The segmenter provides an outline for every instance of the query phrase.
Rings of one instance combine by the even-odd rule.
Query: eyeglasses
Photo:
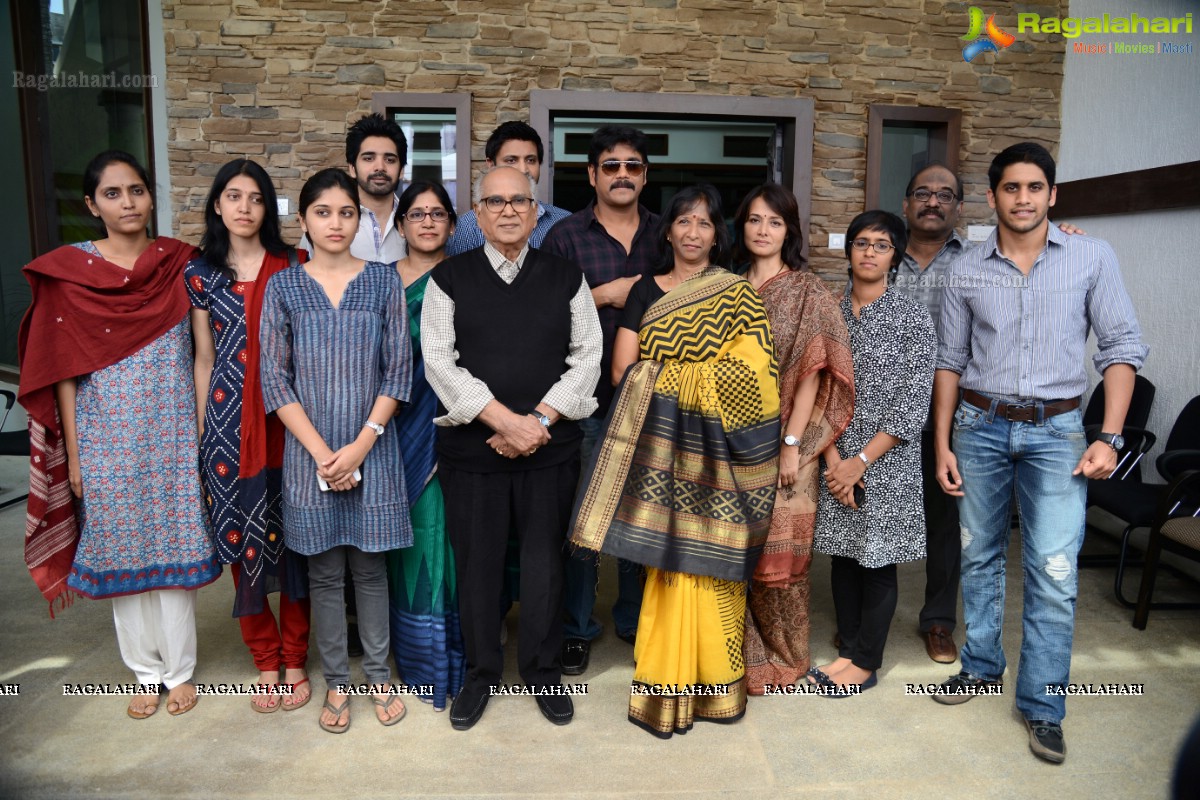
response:
[[[608,176],[616,176],[620,171],[622,166],[624,166],[628,175],[632,177],[636,177],[641,175],[645,169],[645,165],[642,161],[636,160],[607,160],[600,163],[599,167],[602,173]]]
[[[428,211],[413,208],[404,214],[404,218],[409,222],[416,224],[421,222],[428,216],[436,223],[446,222],[449,218],[448,212],[442,208],[438,208]]]
[[[873,249],[876,253],[884,254],[896,248],[890,242],[878,241],[872,242],[867,239],[856,239],[851,242],[853,249],[860,251],[865,251],[869,248]]]
[[[926,203],[932,197],[936,197],[938,203],[942,205],[948,205],[957,199],[957,195],[953,192],[949,190],[941,190],[935,193],[925,188],[920,188],[912,192],[910,196],[921,203]]]
[[[527,212],[534,201],[531,198],[519,195],[509,199],[496,195],[483,198],[481,202],[485,205],[488,210],[494,213],[502,213],[506,206],[511,205],[514,212],[521,214]]]

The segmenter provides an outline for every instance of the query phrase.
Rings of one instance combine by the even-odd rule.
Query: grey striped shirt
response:
[[[981,246],[971,249],[948,269],[942,301],[937,368],[960,373],[960,387],[1003,399],[1048,401],[1082,396],[1087,387],[1084,357],[1089,330],[1096,331],[1098,350],[1092,361],[1100,374],[1112,364],[1124,363],[1140,369],[1147,355],[1133,306],[1123,286],[1115,253],[1105,241],[1081,235],[1068,236],[1050,225],[1047,244],[1027,276],[998,251],[996,231]]]
[[[945,276],[951,264],[973,245],[956,232],[952,230],[950,236],[930,263],[923,269],[909,253],[905,253],[892,278],[892,286],[906,296],[924,305],[930,313],[936,330],[940,318],[943,289],[946,283]]]

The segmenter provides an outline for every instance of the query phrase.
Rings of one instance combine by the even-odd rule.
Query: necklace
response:
[[[266,254],[265,250],[247,257],[244,256],[240,258],[231,253],[230,264],[236,274],[238,282],[250,282],[255,280],[261,268],[262,261]],[[245,262],[249,262],[248,267]]]
[[[750,279],[751,284],[756,291],[774,278],[788,270],[787,264],[781,264],[774,272],[764,278],[763,280],[756,282],[752,279]],[[747,276],[748,280],[750,277],[748,274]]]
[[[677,285],[699,274],[709,267],[706,263],[705,265],[696,270],[689,273],[686,277],[680,278],[677,274],[677,268],[673,267],[666,277],[670,279],[673,285]]]

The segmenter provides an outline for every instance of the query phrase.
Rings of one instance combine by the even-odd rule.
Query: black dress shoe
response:
[[[617,638],[633,647],[636,641],[636,631],[628,633],[617,633]]]
[[[570,696],[553,694],[555,695],[537,695],[536,700],[540,711],[548,720],[557,725],[567,725],[573,720],[573,703]]]
[[[588,666],[590,653],[590,640],[576,638],[569,638],[564,641],[561,651],[561,672],[566,675],[578,675],[583,673]]]
[[[489,687],[477,688],[470,688],[464,687],[455,698],[450,710],[450,720],[452,727],[456,730],[467,730],[474,726],[482,716],[490,698]]]

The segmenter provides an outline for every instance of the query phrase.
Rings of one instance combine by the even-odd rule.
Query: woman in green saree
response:
[[[388,553],[388,571],[391,602],[390,620],[392,649],[401,678],[409,687],[418,688],[417,696],[441,711],[461,687],[466,665],[460,629],[453,554],[446,532],[442,492],[435,472],[435,417],[437,400],[425,377],[420,342],[420,323],[423,297],[431,269],[444,259],[447,240],[455,228],[456,215],[447,192],[440,184],[419,180],[411,184],[398,200],[396,225],[407,242],[407,256],[395,264],[404,284],[413,356],[413,380],[410,402],[396,415],[414,533],[414,546]]]
[[[747,587],[769,529],[777,479],[780,429],[778,378],[763,301],[746,280],[727,271],[729,240],[717,192],[709,185],[679,191],[663,215],[657,233],[661,255],[659,274],[643,277],[630,293],[614,347],[613,380],[621,383],[608,420],[605,441],[596,449],[574,517],[572,544],[621,557],[647,566],[647,579],[634,653],[636,665],[629,707],[629,721],[664,739],[690,729],[695,719],[732,723],[746,712],[746,690],[742,655]]]

